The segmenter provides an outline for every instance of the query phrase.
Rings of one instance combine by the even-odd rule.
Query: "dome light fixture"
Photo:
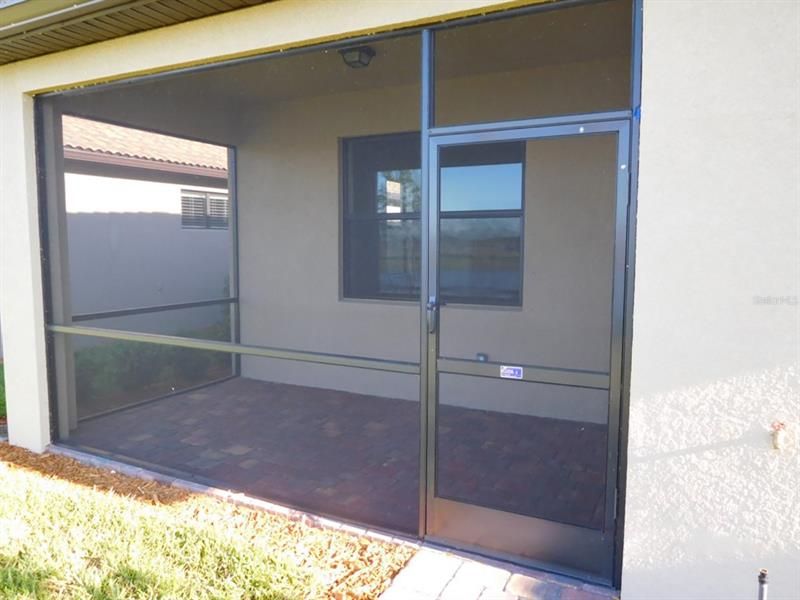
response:
[[[360,46],[341,49],[339,52],[346,65],[352,68],[357,69],[364,68],[368,66],[375,55],[375,52],[373,48],[365,45],[366,46]]]

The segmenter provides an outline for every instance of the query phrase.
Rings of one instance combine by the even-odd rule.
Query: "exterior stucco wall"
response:
[[[36,450],[43,450],[49,440],[49,417],[45,334],[43,324],[44,305],[40,261],[39,216],[37,203],[34,143],[33,101],[31,97],[9,93],[18,82],[13,75],[0,71],[0,312],[4,357],[4,370],[9,438],[15,444]]]
[[[643,88],[628,463],[628,481],[622,597],[633,599],[677,598],[750,599],[757,597],[756,575],[761,566],[770,569],[770,600],[800,598],[800,466],[796,436],[800,418],[798,375],[798,323],[800,135],[797,116],[800,109],[800,4],[791,1],[705,2],[646,0],[644,6]],[[776,419],[787,421],[794,439],[790,448],[773,451],[768,427]]]

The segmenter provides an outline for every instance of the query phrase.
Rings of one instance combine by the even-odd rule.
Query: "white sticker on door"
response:
[[[510,379],[523,379],[523,368],[516,366],[500,366],[500,377]]]

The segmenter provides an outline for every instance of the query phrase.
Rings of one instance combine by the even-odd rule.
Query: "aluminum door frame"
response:
[[[427,207],[423,206],[423,232],[425,243],[426,294],[437,298],[434,312],[435,326],[430,328],[425,321],[431,317],[423,305],[421,312],[427,352],[424,358],[426,419],[423,434],[425,451],[425,482],[420,517],[424,524],[425,540],[518,563],[593,580],[609,585],[614,581],[619,454],[626,277],[626,262],[630,189],[630,145],[631,125],[628,119],[593,120],[589,114],[585,120],[576,115],[562,119],[540,119],[429,130],[424,169]],[[439,372],[497,378],[499,364],[439,358],[438,253],[439,239],[439,148],[482,143],[608,134],[617,134],[617,170],[614,236],[610,360],[608,373],[548,368],[524,364],[525,381],[609,389],[605,511],[603,528],[598,544],[596,530],[471,505],[435,497],[436,481],[436,409],[438,402],[438,376]],[[554,561],[531,559],[517,554],[495,551],[432,533],[436,502],[461,520],[492,518],[500,536],[518,534],[520,526],[535,524],[542,532],[541,543],[555,557]],[[578,563],[595,565],[601,568],[562,566],[556,560],[564,553],[574,554]]]

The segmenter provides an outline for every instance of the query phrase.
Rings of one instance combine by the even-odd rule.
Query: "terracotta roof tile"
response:
[[[76,149],[127,157],[137,158],[175,164],[205,167],[222,171],[227,171],[227,148],[219,146],[150,132],[72,116],[63,115],[63,142],[65,147]]]

